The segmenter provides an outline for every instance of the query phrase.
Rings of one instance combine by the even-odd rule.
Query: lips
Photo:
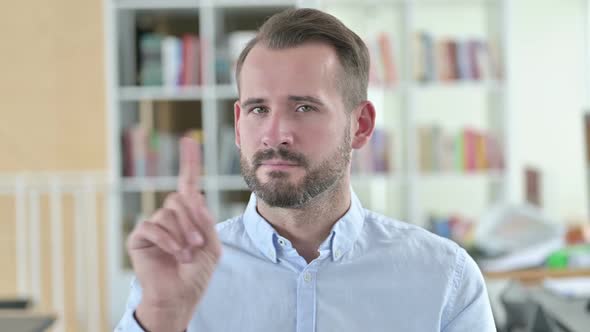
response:
[[[275,168],[273,169],[283,168],[288,169],[286,168],[298,167],[307,168],[308,164],[306,158],[302,154],[282,148],[278,149],[279,150],[270,149],[259,151],[255,153],[252,159],[252,163],[255,169],[263,166],[266,168]]]
[[[281,160],[272,160],[268,161],[265,161],[260,164],[263,166],[299,166],[298,164],[293,162]]]

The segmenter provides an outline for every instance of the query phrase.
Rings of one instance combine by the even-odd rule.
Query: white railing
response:
[[[108,328],[102,320],[105,303],[108,303],[108,285],[101,285],[102,280],[107,280],[108,257],[104,256],[104,271],[100,270],[99,241],[103,241],[106,250],[108,235],[107,231],[110,188],[106,181],[106,174],[99,172],[82,173],[34,173],[0,174],[0,195],[14,197],[17,293],[21,296],[30,298],[36,306],[42,301],[43,287],[42,276],[51,276],[51,312],[57,315],[57,320],[52,327],[54,332],[65,332],[68,319],[66,310],[65,259],[64,241],[66,238],[64,209],[65,199],[73,198],[73,228],[75,299],[77,329],[93,332],[103,331]],[[47,257],[43,252],[41,229],[45,222],[49,224],[51,249],[49,253],[51,263],[49,271],[44,271],[42,265],[42,257]],[[48,213],[42,215],[42,200],[47,200]],[[99,239],[99,225],[102,226],[103,239]],[[102,199],[103,205],[99,206],[98,202]],[[101,213],[103,221],[97,218]]]

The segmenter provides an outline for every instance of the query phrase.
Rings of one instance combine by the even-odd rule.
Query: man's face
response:
[[[240,100],[235,104],[234,111],[236,126],[236,142],[240,149],[241,169],[247,185],[256,195],[271,207],[297,208],[306,204],[309,200],[332,187],[348,173],[351,151],[350,117],[344,108],[342,96],[336,85],[336,80],[341,69],[335,51],[327,45],[316,43],[307,43],[293,48],[274,50],[259,44],[252,49],[244,62],[240,76]]]

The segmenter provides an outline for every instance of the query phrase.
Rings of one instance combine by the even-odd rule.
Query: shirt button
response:
[[[286,243],[284,239],[280,238],[282,239],[279,239],[278,241],[281,246],[285,246]]]
[[[312,278],[311,274],[308,272],[307,271],[304,275],[304,281],[306,282],[310,282]]]
[[[341,255],[342,254],[340,250],[338,248],[335,252],[335,258],[339,258]]]

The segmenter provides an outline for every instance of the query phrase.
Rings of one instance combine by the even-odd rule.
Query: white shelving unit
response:
[[[509,114],[509,66],[507,53],[508,19],[509,11],[508,0],[432,0],[358,1],[326,0],[320,2],[320,8],[337,16],[348,26],[364,37],[381,30],[390,33],[397,39],[393,45],[399,49],[396,53],[400,79],[394,88],[369,88],[390,98],[393,102],[385,102],[377,111],[386,112],[391,110],[396,113],[385,126],[390,127],[395,126],[401,137],[396,136],[396,151],[404,151],[395,157],[402,162],[395,167],[404,194],[393,199],[402,199],[399,212],[388,209],[384,213],[424,226],[430,212],[448,213],[452,209],[449,196],[456,196],[455,210],[463,208],[476,218],[485,206],[508,200],[508,180],[512,175],[508,156],[510,127]],[[418,82],[413,79],[414,57],[412,44],[415,32],[427,30],[436,37],[474,37],[485,40],[495,39],[498,43],[499,55],[502,62],[503,79],[489,79],[478,81],[450,81]],[[442,171],[421,171],[419,163],[419,142],[416,133],[419,126],[434,122],[456,128],[458,123],[493,130],[502,142],[506,168],[502,170],[479,170],[474,172]],[[466,106],[456,102],[456,98],[464,98]],[[477,112],[468,109],[476,104]],[[487,197],[481,200],[482,191]],[[445,209],[437,201],[443,202]],[[469,191],[473,191],[474,195],[469,195]]]
[[[219,44],[230,30],[236,27],[235,18],[244,15],[245,19],[254,19],[256,23],[273,13],[289,7],[313,7],[322,9],[333,14],[362,36],[378,29],[389,29],[399,39],[395,45],[401,81],[393,87],[370,87],[369,95],[381,100],[383,109],[377,109],[382,125],[396,133],[394,141],[394,173],[353,176],[353,186],[367,207],[413,223],[423,224],[428,207],[423,192],[444,192],[444,188],[479,183],[478,191],[486,192],[491,187],[495,193],[486,205],[507,198],[507,182],[509,166],[503,171],[481,171],[467,174],[456,172],[438,172],[420,173],[418,163],[416,130],[422,121],[429,118],[429,113],[441,113],[447,110],[426,110],[421,106],[426,94],[456,95],[480,95],[489,108],[485,116],[501,134],[502,142],[508,142],[509,124],[507,115],[508,103],[508,80],[494,81],[438,83],[421,84],[412,79],[412,44],[414,32],[427,26],[433,15],[432,8],[439,8],[444,14],[475,7],[487,13],[493,12],[497,15],[487,23],[499,38],[504,62],[504,73],[508,73],[506,57],[507,0],[485,1],[449,0],[327,1],[151,0],[105,0],[105,38],[107,66],[109,161],[109,180],[116,188],[110,201],[109,252],[110,319],[113,325],[123,312],[132,271],[125,267],[125,244],[124,215],[139,209],[145,203],[154,204],[153,192],[165,192],[176,190],[177,177],[126,178],[122,176],[122,147],[120,138],[124,127],[140,120],[139,104],[160,101],[184,103],[194,103],[206,141],[204,148],[204,168],[207,175],[202,178],[202,187],[206,193],[208,204],[215,216],[224,215],[234,197],[229,197],[240,192],[243,199],[247,189],[240,175],[219,174],[219,129],[227,121],[226,106],[237,98],[237,91],[234,85],[219,80],[214,70]],[[138,86],[135,79],[136,71],[135,27],[139,18],[158,13],[194,20],[195,31],[207,44],[203,57],[203,85],[174,88]],[[451,33],[461,27],[455,21],[447,31]],[[508,156],[509,145],[504,144],[504,157]],[[438,18],[444,28],[445,17]],[[445,197],[445,203],[454,197]]]

